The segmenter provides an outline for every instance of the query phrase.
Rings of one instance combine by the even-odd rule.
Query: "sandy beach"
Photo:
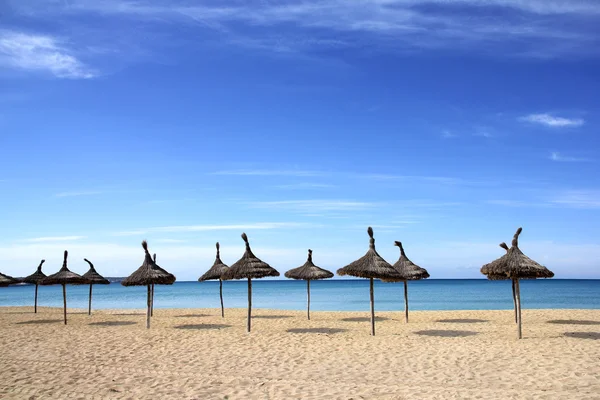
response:
[[[369,336],[368,314],[364,312],[314,312],[308,322],[304,312],[255,309],[252,334],[245,333],[246,310],[227,308],[224,320],[217,309],[156,309],[151,330],[145,330],[145,312],[125,310],[97,311],[90,317],[82,310],[71,310],[67,327],[62,324],[62,309],[41,307],[36,315],[30,306],[0,309],[0,399],[90,398],[141,399],[149,398],[200,399],[463,399],[467,398],[530,399],[585,399],[600,398],[600,310],[523,310],[524,340],[516,340],[512,313],[508,311],[413,311],[409,324],[404,324],[402,312],[378,312],[377,337]]]

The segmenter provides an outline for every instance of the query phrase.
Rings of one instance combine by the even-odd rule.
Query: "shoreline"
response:
[[[156,309],[150,330],[145,328],[145,309],[93,310],[90,317],[84,309],[70,309],[67,327],[62,322],[62,309],[41,307],[35,315],[31,307],[0,307],[0,397],[8,399],[37,398],[148,399],[161,397],[167,399],[409,399],[518,399],[595,398],[600,391],[600,310],[523,310],[523,340],[516,340],[516,328],[511,310],[473,311],[413,311],[407,325],[402,311],[377,311],[376,336],[370,336],[369,312],[313,311],[309,321],[303,311],[255,309],[252,333],[245,333],[246,308],[226,309],[224,319],[217,308]]]

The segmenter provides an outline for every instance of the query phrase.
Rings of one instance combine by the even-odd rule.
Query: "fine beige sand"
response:
[[[97,311],[90,317],[81,310],[71,310],[68,326],[62,325],[62,309],[40,308],[36,316],[30,307],[0,308],[0,399],[68,399],[72,398],[113,399],[472,399],[600,399],[600,310],[523,310],[523,340],[516,340],[516,329],[511,311],[436,311],[412,312],[409,324],[404,324],[402,312],[378,312],[377,337],[369,336],[368,312],[313,312],[308,322],[304,312],[256,309],[254,313],[252,333],[246,334],[245,309],[227,309],[224,320],[217,309],[156,309],[150,331],[145,328],[144,311]]]

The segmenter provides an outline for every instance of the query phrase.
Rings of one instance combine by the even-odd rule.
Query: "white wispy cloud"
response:
[[[50,236],[48,237],[41,237],[26,239],[23,240],[23,242],[39,243],[48,242],[65,242],[81,240],[86,238],[86,236]]]
[[[596,190],[568,190],[554,197],[550,202],[554,204],[573,208],[592,209],[600,208],[600,191]]]
[[[338,212],[352,211],[370,209],[376,207],[379,203],[373,203],[356,201],[340,200],[285,200],[283,201],[270,201],[249,203],[249,205],[256,208],[281,209],[305,213]]]
[[[298,190],[307,189],[322,189],[333,188],[337,187],[336,185],[320,183],[316,183],[304,182],[305,183],[290,184],[274,186],[277,187],[275,188],[282,189]]]
[[[567,118],[554,116],[550,114],[546,113],[540,114],[532,114],[518,118],[521,121],[536,124],[542,125],[555,128],[572,127],[578,127],[582,126],[586,122],[580,118]]]
[[[572,157],[563,155],[558,152],[552,152],[549,157],[550,160],[558,162],[589,162],[590,160],[586,158]]]
[[[154,227],[144,228],[127,231],[121,231],[113,233],[114,236],[132,236],[153,233],[177,233],[196,232],[219,231],[238,230],[236,231],[253,230],[266,230],[290,228],[299,228],[308,226],[310,224],[289,222],[264,222],[262,223],[234,224],[226,225],[192,225],[172,226]]]
[[[254,176],[286,176],[307,177],[322,176],[326,174],[320,171],[302,170],[288,170],[266,169],[239,169],[237,170],[227,170],[217,171],[212,173],[213,175]]]
[[[559,0],[379,0],[353,1],[346,0],[314,1],[291,0],[286,2],[256,1],[229,1],[193,3],[186,0],[140,0],[136,1],[112,0],[97,1],[77,0],[50,3],[40,0],[28,0],[14,8],[28,14],[36,13],[70,15],[81,13],[94,13],[102,16],[125,15],[154,23],[187,21],[221,33],[220,42],[258,49],[266,49],[276,52],[293,52],[316,48],[362,46],[367,43],[389,48],[445,48],[478,49],[483,51],[547,57],[559,54],[578,52],[585,55],[588,50],[599,47],[594,30],[600,11],[600,6],[588,0],[563,1]],[[356,34],[367,34],[358,40],[344,36]],[[502,45],[513,42],[518,51]],[[478,19],[467,12],[469,8],[477,13]],[[502,7],[506,10],[499,16],[497,7]],[[277,29],[284,25],[289,29]]]
[[[55,197],[71,197],[84,196],[100,194],[103,192],[101,191],[94,190],[90,190],[88,191],[72,191],[62,192],[55,194]]]
[[[442,138],[446,139],[455,138],[458,136],[454,133],[448,130],[443,130],[442,133]]]
[[[5,30],[0,30],[0,66],[8,67],[26,71],[37,71],[48,72],[57,77],[62,78],[83,79],[95,77],[96,73],[78,59],[72,50],[67,48],[58,38],[48,35],[34,34]]]

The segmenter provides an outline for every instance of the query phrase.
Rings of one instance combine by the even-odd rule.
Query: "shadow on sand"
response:
[[[183,314],[181,315],[177,315],[174,317],[181,318],[186,318],[203,317],[207,317],[210,315],[204,314]]]
[[[412,332],[419,335],[429,336],[446,337],[460,337],[473,336],[478,334],[478,332],[469,331],[453,330],[424,330],[420,331]]]
[[[445,323],[480,323],[489,322],[489,320],[477,319],[441,319],[436,321],[436,322]]]
[[[564,333],[564,336],[574,338],[581,339],[585,339],[600,340],[600,332],[568,332]]]
[[[19,322],[15,323],[20,325],[25,324],[45,324],[57,323],[61,323],[65,322],[61,319],[55,319],[53,320],[49,319],[45,319],[43,320],[34,320]]]
[[[231,327],[231,325],[221,324],[189,324],[187,325],[179,325],[174,327],[174,328],[179,329],[190,329],[201,330],[222,329]]]
[[[292,318],[292,316],[286,315],[253,315],[252,318],[255,319],[275,319]]]
[[[348,329],[334,328],[290,328],[292,329],[287,329],[287,332],[292,333],[307,333],[328,334],[333,334],[337,333],[346,332],[347,330]]]
[[[582,320],[550,320],[546,322],[553,324],[574,325],[600,325],[600,321]]]
[[[93,326],[124,326],[138,324],[137,322],[133,321],[103,321],[101,322],[93,322],[88,324],[88,325]]]
[[[370,321],[370,317],[350,317],[348,318],[343,318],[342,321],[349,322],[368,322]],[[383,317],[375,317],[375,321],[382,321],[389,320],[389,318]]]
[[[116,313],[111,315],[121,316],[144,316],[147,314],[145,313]],[[108,314],[110,315],[112,314]]]

